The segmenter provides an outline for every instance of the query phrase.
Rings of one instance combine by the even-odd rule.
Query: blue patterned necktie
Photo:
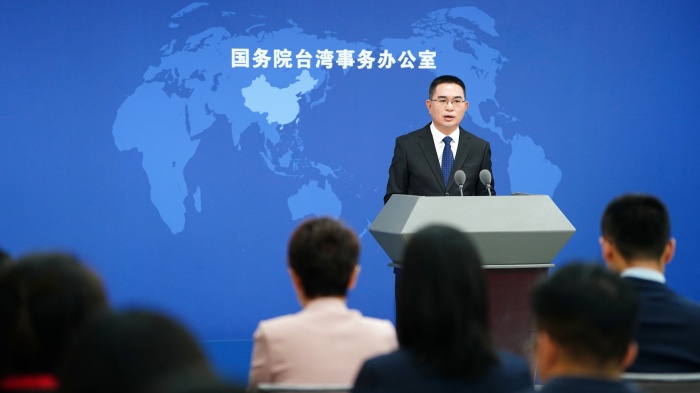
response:
[[[445,145],[442,156],[442,172],[446,188],[449,181],[450,174],[454,163],[454,158],[451,147],[450,143],[452,140],[452,138],[448,136],[442,139]]]

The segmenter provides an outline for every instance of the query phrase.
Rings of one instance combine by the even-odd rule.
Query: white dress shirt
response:
[[[453,154],[453,158],[456,157],[457,152],[457,148],[459,140],[459,127],[458,127],[448,135],[443,134],[435,128],[434,124],[431,123],[430,128],[433,139],[436,149],[440,165],[442,168],[442,157],[445,145],[443,141],[445,136],[449,136],[453,139],[450,143],[451,149]]]

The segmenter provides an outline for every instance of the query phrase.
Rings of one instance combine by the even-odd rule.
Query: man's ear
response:
[[[559,361],[559,351],[555,342],[547,332],[543,331],[536,332],[536,357],[537,369],[539,377],[543,382],[553,377],[552,370],[555,368]]]
[[[632,365],[638,354],[638,347],[637,343],[633,341],[628,346],[628,348],[624,358],[623,357],[622,369],[625,370],[629,368]]]
[[[601,254],[604,260],[607,267],[611,270],[620,273],[627,268],[625,260],[622,257],[614,243],[603,236],[599,237],[599,242],[601,246]]]
[[[615,256],[615,252],[614,245],[604,237],[600,235],[599,239],[599,243],[601,248],[601,253],[602,257],[607,265],[610,265]]]
[[[670,238],[666,245],[666,246],[662,255],[662,262],[664,266],[670,262],[672,260],[675,253],[676,245],[676,239],[674,238]]]
[[[356,285],[359,274],[361,269],[359,265],[355,265],[355,266],[348,282],[348,286],[347,289],[350,290],[354,289]]]

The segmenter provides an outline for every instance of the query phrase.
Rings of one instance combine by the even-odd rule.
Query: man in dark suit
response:
[[[637,349],[634,339],[634,332],[638,310],[638,302],[633,286],[601,265],[592,263],[570,263],[556,271],[546,279],[535,286],[532,293],[532,303],[536,324],[536,363],[540,378],[544,383],[540,393],[576,393],[580,392],[613,393],[630,393],[638,391],[620,380],[623,370],[634,360]]]
[[[655,197],[647,195],[631,194],[614,199],[606,208],[601,223],[602,234],[600,241],[603,256],[608,266],[634,285],[640,300],[640,317],[636,339],[639,345],[639,355],[628,371],[633,372],[676,373],[700,371],[700,305],[678,295],[665,284],[664,270],[674,255],[676,242],[670,235],[670,222],[668,213],[663,203]]]
[[[479,173],[484,169],[492,172],[490,143],[461,128],[460,124],[469,105],[466,99],[466,91],[464,82],[455,76],[443,75],[433,80],[429,89],[429,95],[426,105],[432,119],[431,123],[420,129],[396,138],[394,154],[389,171],[389,177],[384,202],[385,204],[393,194],[402,194],[426,196],[460,195],[460,190],[454,179],[455,172],[461,169],[467,177],[462,190],[464,195],[489,195],[487,188],[479,179]]]

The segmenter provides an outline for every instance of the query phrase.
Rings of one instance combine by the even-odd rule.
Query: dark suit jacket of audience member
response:
[[[640,302],[640,314],[636,337],[639,347],[639,353],[634,363],[627,371],[634,372],[673,373],[700,372],[700,305],[678,295],[666,285],[657,282],[629,277],[625,277],[635,286]]]
[[[628,383],[620,381],[615,381],[589,378],[569,377],[555,378],[549,381],[537,392],[542,393],[630,393],[642,393],[637,388]]]
[[[504,352],[499,353],[500,364],[495,366],[485,375],[472,380],[457,379],[449,380],[430,372],[424,367],[415,363],[412,353],[407,350],[400,350],[384,355],[367,360],[362,367],[355,382],[353,392],[359,393],[372,392],[452,392],[467,391],[473,393],[493,393],[518,392],[532,390],[533,382],[528,365],[524,360]]]

